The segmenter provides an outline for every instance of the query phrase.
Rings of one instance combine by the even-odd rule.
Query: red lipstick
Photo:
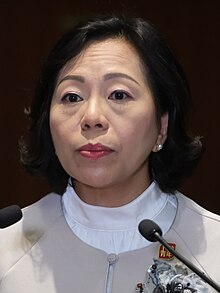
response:
[[[93,159],[95,160],[108,155],[112,153],[113,151],[113,150],[106,146],[99,143],[95,144],[93,144],[89,143],[79,148],[78,150],[81,155],[86,158]]]

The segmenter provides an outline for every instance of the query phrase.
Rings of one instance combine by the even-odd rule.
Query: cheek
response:
[[[145,113],[140,113],[134,117],[127,119],[127,121],[124,125],[124,127],[120,129],[120,135],[122,139],[125,143],[126,144],[137,146],[142,143],[149,144],[149,145],[154,144],[158,134],[158,129],[156,121],[156,118],[154,113],[149,113],[143,112]]]
[[[64,110],[59,108],[60,107],[55,107],[51,109],[50,114],[50,128],[52,136],[54,135],[55,136],[64,135],[69,131],[70,131],[71,126],[73,126],[73,124],[74,120],[70,118],[74,117],[66,114]]]
[[[58,116],[53,114],[55,113],[51,113],[50,116],[50,128],[51,136],[53,141],[54,147],[57,153],[59,153],[59,149],[62,149],[62,147],[67,141],[68,134],[66,126],[66,123],[59,118],[61,117],[56,117]]]
[[[53,140],[57,137],[60,131],[60,130],[59,127],[60,129],[59,125],[62,125],[58,122],[60,121],[54,117],[55,116],[50,114],[50,129],[51,135]]]
[[[73,133],[77,131],[79,131],[81,119],[82,119],[82,114],[80,110],[76,111],[75,107],[72,109],[68,109],[64,108],[61,106],[56,106],[56,105],[51,108],[50,113],[50,129],[52,134],[60,135],[69,136],[71,137],[71,133]]]

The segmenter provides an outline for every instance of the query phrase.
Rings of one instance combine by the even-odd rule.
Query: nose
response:
[[[81,123],[81,128],[83,131],[94,130],[99,132],[100,131],[107,130],[109,125],[104,112],[104,106],[99,99],[90,99],[87,103],[85,109],[83,117]]]

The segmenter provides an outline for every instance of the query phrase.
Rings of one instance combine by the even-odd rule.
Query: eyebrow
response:
[[[109,73],[104,76],[104,80],[108,80],[118,78],[122,78],[130,80],[134,82],[139,85],[140,85],[135,79],[128,75],[124,73],[114,72],[116,73]]]
[[[139,85],[140,85],[135,79],[128,75],[124,73],[116,72],[112,73],[109,73],[103,76],[105,81],[118,78],[122,78],[130,80],[134,82]],[[77,81],[81,83],[83,83],[85,82],[85,78],[79,75],[68,75],[66,76],[60,80],[57,86],[58,86],[63,82],[67,80],[73,80]]]
[[[76,75],[68,75],[66,76],[60,80],[57,86],[58,86],[63,82],[67,80],[73,80],[83,83],[85,82],[85,80],[82,76]]]

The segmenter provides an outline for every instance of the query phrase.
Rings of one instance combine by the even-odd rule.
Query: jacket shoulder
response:
[[[220,225],[220,216],[214,213],[209,211],[201,206],[197,203],[191,199],[179,192],[177,192],[176,197],[177,195],[178,203],[178,209],[180,213],[183,212],[183,211],[188,213],[192,215],[190,216],[201,217],[205,219],[211,223],[212,222],[217,224],[218,222]]]
[[[172,229],[176,233],[183,244],[187,247],[190,252],[192,257],[197,260],[197,264],[199,263],[202,268],[211,276],[219,282],[220,281],[218,272],[216,276],[216,274],[220,269],[220,257],[219,253],[220,233],[220,216],[213,213],[205,209],[196,203],[192,200],[180,193],[177,193],[178,204],[178,208],[176,218],[173,224]]]
[[[0,260],[1,258],[0,267],[0,280],[2,279],[9,269],[13,267],[38,241],[51,226],[55,223],[57,219],[63,216],[61,205],[61,196],[54,193],[50,193],[35,203],[22,209],[23,216],[21,220],[13,225],[4,229],[0,229]]]

